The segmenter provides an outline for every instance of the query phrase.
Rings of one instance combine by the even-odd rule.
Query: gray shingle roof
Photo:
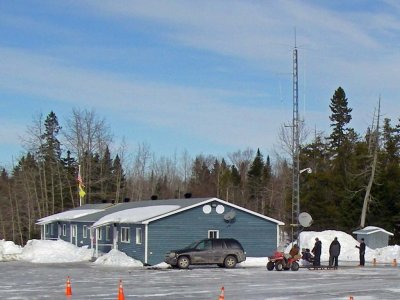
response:
[[[191,198],[187,199],[178,199],[156,200],[149,200],[130,202],[116,203],[106,209],[106,210],[88,215],[74,219],[74,221],[79,222],[96,222],[101,218],[109,214],[128,209],[134,208],[155,206],[166,205],[178,205],[181,209],[187,207],[198,204],[204,201],[208,200],[213,198]]]

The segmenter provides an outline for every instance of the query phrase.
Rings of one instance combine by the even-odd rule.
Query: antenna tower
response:
[[[294,227],[296,227],[296,239],[298,239],[297,243],[299,246],[299,232],[300,228],[299,223],[300,206],[299,191],[299,178],[300,174],[299,165],[299,120],[298,97],[298,56],[296,42],[295,40],[295,46],[293,52],[293,107],[292,130],[292,168],[293,172],[292,177],[292,221],[292,243],[294,240]]]

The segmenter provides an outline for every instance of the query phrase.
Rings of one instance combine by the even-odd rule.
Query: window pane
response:
[[[136,244],[141,244],[142,242],[142,229],[140,228],[136,228]]]

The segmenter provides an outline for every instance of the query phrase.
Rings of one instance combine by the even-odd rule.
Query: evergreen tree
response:
[[[330,136],[331,146],[334,151],[338,151],[342,147],[345,142],[347,138],[347,133],[349,132],[349,128],[346,127],[351,120],[352,119],[351,115],[352,109],[348,107],[348,100],[346,96],[345,92],[340,86],[334,93],[333,97],[331,99],[331,103],[329,106],[332,113],[330,117],[331,125],[333,128],[332,132]]]
[[[125,191],[126,181],[124,172],[119,155],[116,155],[116,156],[113,162],[113,166],[112,179],[113,185],[112,190],[113,190],[115,194],[115,198],[116,202],[118,202],[125,197]]]
[[[263,199],[264,193],[263,176],[264,178],[264,160],[262,155],[259,149],[258,149],[255,157],[251,165],[247,175],[248,177],[248,190],[250,203],[251,207],[257,211],[260,209],[259,205]]]
[[[57,137],[61,129],[57,117],[52,110],[45,119],[44,124],[45,131],[41,136],[41,145],[38,153],[38,157],[40,161],[40,168],[42,173],[43,183],[42,187],[44,190],[45,201],[49,204],[51,214],[61,211],[64,206],[63,185],[64,173],[61,157],[61,144]]]

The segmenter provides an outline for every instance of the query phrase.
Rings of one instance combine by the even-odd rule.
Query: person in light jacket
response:
[[[338,237],[335,237],[330,246],[329,251],[329,256],[330,254],[329,261],[329,265],[330,267],[334,267],[336,270],[338,267],[338,258],[340,254],[341,246],[337,238]]]

